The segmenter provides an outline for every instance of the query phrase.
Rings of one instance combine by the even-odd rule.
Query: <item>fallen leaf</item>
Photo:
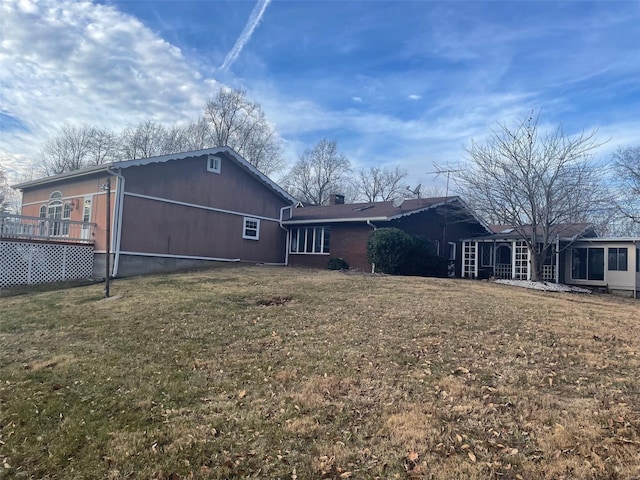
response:
[[[241,390],[238,394],[238,398],[241,399],[245,397],[246,395],[246,390],[242,389],[244,390]]]
[[[469,457],[471,461],[475,463],[476,461],[476,457],[474,453],[470,451],[468,453],[468,457]]]
[[[411,452],[407,454],[407,460],[409,460],[411,462],[415,463],[417,462],[419,458],[419,454],[416,452]]]

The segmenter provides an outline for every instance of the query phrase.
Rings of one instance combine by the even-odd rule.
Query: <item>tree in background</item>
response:
[[[328,202],[330,193],[341,193],[348,182],[348,176],[351,171],[351,163],[338,149],[336,141],[331,141],[323,138],[315,147],[304,151],[289,172],[285,179],[286,187],[292,195],[300,200],[315,205],[323,205]]]
[[[43,145],[37,170],[43,175],[53,175],[114,161],[136,159],[223,146],[230,146],[264,174],[269,175],[281,171],[284,167],[280,140],[267,121],[264,113],[258,103],[249,101],[244,90],[223,89],[205,105],[203,117],[185,125],[175,124],[169,126],[149,120],[127,126],[118,135],[106,129],[88,125],[64,125]]]
[[[267,121],[261,106],[256,102],[252,102],[247,99],[245,90],[221,88],[214,98],[210,99],[205,106],[204,119],[208,126],[211,146],[230,146],[266,176],[283,169],[284,163],[281,153],[281,144],[276,134]]]
[[[614,172],[619,191],[616,206],[623,217],[630,220],[635,224],[640,224],[640,145],[623,148],[619,148],[613,156],[614,164]]]
[[[591,163],[592,154],[598,146],[595,131],[571,137],[566,135],[560,127],[547,133],[541,132],[538,125],[538,116],[533,114],[517,122],[512,127],[502,124],[492,131],[485,143],[472,142],[467,149],[468,161],[454,174],[454,179],[462,196],[481,216],[493,223],[509,225],[522,235],[532,254],[531,274],[534,281],[540,278],[545,257],[549,254],[554,243],[560,226],[567,223],[588,222],[593,214],[610,205],[610,199],[601,181],[601,174]]]
[[[0,213],[4,213],[8,210],[9,196],[9,188],[6,174],[1,164],[0,166]]]
[[[364,168],[358,172],[358,176],[356,181],[356,185],[360,196],[367,202],[384,201],[389,201],[403,196],[406,188],[401,184],[408,174],[407,170],[396,166],[393,170],[384,167],[376,166],[374,167]]]

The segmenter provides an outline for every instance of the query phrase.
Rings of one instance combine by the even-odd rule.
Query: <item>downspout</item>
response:
[[[638,281],[638,277],[640,273],[636,271],[635,278],[636,279],[634,283],[635,283],[634,292],[634,299],[638,299],[638,288],[639,286],[637,282]],[[638,264],[638,258],[637,258],[640,253],[640,251],[638,248],[638,242],[639,241],[635,240],[633,242],[636,247],[636,264]]]
[[[557,234],[556,237],[556,251],[555,258],[556,256],[555,274],[555,278],[556,284],[559,284],[560,264],[560,243],[559,234]]]
[[[370,220],[367,220],[366,222],[368,226],[370,226],[374,231],[378,228],[376,226],[372,224]],[[375,263],[372,263],[372,268],[371,273],[374,274],[375,272]]]
[[[291,210],[294,206],[285,206],[280,209],[279,225],[281,229],[285,231],[286,235],[285,250],[285,266],[288,266],[289,255],[290,245],[290,232],[283,224],[283,213],[286,208]]]
[[[121,244],[122,222],[123,205],[124,201],[125,179],[121,174],[112,170],[110,166],[107,167],[107,172],[112,174],[117,177],[118,180],[116,190],[116,196],[114,212],[114,220],[113,224],[116,229],[115,236],[115,246],[111,249],[114,253],[114,261],[112,269],[112,276],[117,277],[120,256]]]

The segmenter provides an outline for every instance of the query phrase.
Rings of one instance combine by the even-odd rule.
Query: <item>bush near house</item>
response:
[[[349,268],[349,264],[342,258],[337,258],[333,257],[335,258],[330,258],[327,265],[328,270],[348,270]]]
[[[398,228],[380,228],[371,233],[367,245],[367,253],[369,261],[374,264],[376,272],[391,274],[425,276],[446,276],[447,270],[447,263],[445,259],[437,255],[435,249],[429,240],[419,237],[413,237]]]

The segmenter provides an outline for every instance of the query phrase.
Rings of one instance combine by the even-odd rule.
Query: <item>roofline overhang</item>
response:
[[[97,173],[108,172],[109,167],[114,163],[109,163],[81,169],[56,175],[46,177],[17,184],[12,185],[10,188],[22,190],[25,188],[35,187],[49,183],[71,179],[84,176],[88,176]]]
[[[283,221],[284,226],[285,225],[317,224],[320,223],[322,224],[331,223],[347,223],[352,222],[363,223],[377,221],[388,221],[392,218],[388,217],[371,217],[363,218],[359,217],[357,218],[343,218],[335,219],[337,218],[311,219],[291,220],[287,220]]]
[[[160,156],[112,162],[101,165],[47,177],[14,185],[11,188],[23,190],[25,188],[35,187],[49,183],[85,176],[104,171],[108,173],[110,169],[116,169],[121,170],[131,167],[148,165],[154,163],[162,163],[173,160],[178,160],[206,155],[214,155],[222,153],[226,153],[234,158],[240,166],[252,174],[282,197],[293,205],[298,201],[246,160],[239,154],[229,147],[215,147],[212,148],[171,154]]]
[[[460,202],[475,220],[488,230],[486,223],[479,218],[458,196],[452,196],[443,201],[419,208],[411,210],[388,216],[344,218],[331,218],[288,220],[283,221],[283,225],[295,225],[308,224],[329,223],[365,222],[386,222],[396,220],[403,217],[419,213],[454,202]]]

